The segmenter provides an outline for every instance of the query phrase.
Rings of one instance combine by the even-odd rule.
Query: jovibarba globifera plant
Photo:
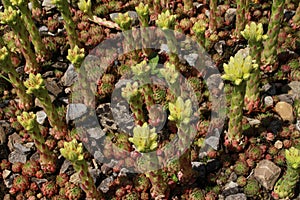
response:
[[[27,113],[28,112],[23,112],[21,116],[17,116],[18,121],[24,128],[28,132],[30,136],[34,141],[36,147],[40,153],[40,161],[43,171],[48,172],[55,172],[56,168],[56,158],[53,153],[49,150],[48,146],[45,144],[45,140],[43,136],[41,135],[40,130],[38,124],[36,120],[36,116],[33,112]]]
[[[285,153],[285,154],[287,166],[287,170],[283,176],[277,181],[274,187],[274,190],[272,194],[275,199],[282,199],[291,198],[295,195],[294,191],[298,181],[299,183],[300,175],[300,152],[299,148],[291,147],[291,148],[287,150],[286,148]]]
[[[254,59],[256,60],[256,64],[260,64],[261,55],[262,49],[263,48],[262,43],[267,37],[266,35],[263,35],[263,27],[261,23],[257,24],[255,22],[251,22],[250,25],[246,25],[245,30],[241,32],[242,36],[246,39],[248,40],[248,42],[250,50],[250,56]],[[259,102],[260,101],[259,96],[259,87],[261,79],[260,72],[260,68],[255,68],[257,69],[253,69],[252,73],[250,74],[249,81],[247,81],[246,91],[245,98],[245,105],[246,109],[250,112],[253,110],[258,108]]]
[[[8,74],[10,80],[13,86],[16,90],[17,94],[20,99],[19,106],[19,108],[27,110],[30,109],[30,108],[32,104],[32,100],[31,96],[26,93],[26,89],[22,81],[21,80],[20,76],[15,69],[11,61],[9,51],[5,46],[0,49],[0,63],[4,72]]]
[[[98,199],[103,199],[103,194],[99,191],[97,189],[94,183],[94,181],[91,175],[88,170],[88,166],[87,162],[84,157],[84,150],[82,144],[83,143],[78,143],[76,139],[71,140],[73,141],[68,142],[64,142],[64,147],[60,149],[60,153],[68,160],[72,163],[74,168],[77,173],[78,171],[81,180],[81,184],[80,185],[82,189],[86,194],[88,199],[89,198]]]
[[[66,127],[65,123],[61,120],[61,118],[58,114],[57,110],[52,102],[47,89],[46,89],[44,81],[41,74],[33,75],[35,74],[30,73],[29,76],[28,80],[24,82],[24,84],[27,89],[26,93],[29,94],[33,94],[40,102],[42,106],[48,117],[50,124],[54,130],[54,136],[56,139],[60,139],[64,137],[66,134]]]
[[[224,64],[224,69],[225,73],[222,78],[231,82],[232,82],[231,100],[231,104],[229,114],[229,125],[227,133],[225,137],[225,145],[230,148],[237,150],[241,150],[242,146],[243,146],[242,141],[243,136],[242,134],[243,130],[242,123],[243,113],[244,99],[246,88],[246,80],[248,80],[252,71],[258,67],[258,65],[254,63],[251,56],[244,57],[243,53],[240,50],[234,57],[230,57],[230,60],[228,64]]]

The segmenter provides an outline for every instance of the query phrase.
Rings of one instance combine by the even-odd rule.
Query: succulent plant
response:
[[[81,187],[83,191],[85,191],[86,194],[88,198],[92,198],[101,199],[102,197],[102,193],[96,189],[93,179],[91,175],[88,170],[88,165],[84,157],[84,155],[82,143],[78,143],[76,139],[71,140],[73,141],[68,142],[64,142],[64,148],[60,149],[61,154],[72,163],[74,168],[79,174],[81,181]]]
[[[2,159],[0,164],[0,168],[2,171],[10,169],[11,165],[11,164],[8,160],[4,159]]]
[[[140,21],[143,27],[147,27],[150,25],[148,25],[150,17],[149,12],[149,6],[147,3],[146,5],[142,2],[141,1],[139,5],[135,7],[135,9],[138,15]]]
[[[157,21],[156,19],[156,24],[162,29],[169,29],[173,30],[175,25],[176,15],[171,15],[170,11],[168,10],[167,10],[159,15]]]
[[[69,180],[69,176],[67,174],[63,173],[62,173],[56,176],[56,184],[60,187],[64,187]]]
[[[84,13],[88,15],[90,17],[92,17],[93,16],[91,8],[92,8],[92,5],[91,0],[86,0],[88,1],[84,0],[79,0],[78,4],[77,4],[79,9]]]
[[[277,181],[274,187],[273,193],[273,197],[276,199],[280,199],[291,198],[294,196],[294,191],[298,182],[300,178],[300,150],[294,147],[289,148],[291,149],[286,149],[285,154],[287,165],[287,170],[285,174]]]
[[[249,168],[246,162],[242,161],[237,161],[234,166],[234,172],[238,175],[247,175],[247,174],[249,170]]]
[[[27,162],[23,164],[22,169],[22,173],[24,176],[28,176],[30,177],[35,176],[38,171],[40,170],[40,166],[38,161],[32,160],[31,160],[27,161]]]
[[[254,178],[249,178],[247,181],[247,182],[243,189],[244,189],[244,193],[245,193],[247,197],[252,197],[256,196],[259,192],[260,191],[260,187],[258,181]]]
[[[21,192],[25,192],[28,188],[29,190],[30,183],[29,178],[27,176],[21,175],[19,175],[15,177],[13,181],[13,185],[11,189],[10,188],[10,193],[13,193],[14,194],[19,191]]]
[[[188,199],[193,200],[205,200],[205,196],[202,190],[198,188],[194,188],[196,189],[191,190],[189,194]]]
[[[231,81],[233,85],[231,96],[231,105],[229,115],[229,126],[228,131],[226,135],[226,140],[224,144],[231,148],[236,149],[240,148],[239,145],[242,139],[242,132],[243,130],[242,125],[242,121],[244,101],[244,97],[246,88],[246,84],[245,80],[249,78],[251,73],[253,69],[257,69],[258,65],[253,63],[251,56],[244,57],[240,50],[234,57],[230,57],[230,60],[228,64],[224,64],[224,69],[225,73],[222,77],[223,79]]]
[[[128,12],[124,13],[126,14],[119,13],[118,17],[115,20],[116,23],[118,24],[122,31],[126,31],[131,29],[132,25],[132,18],[130,17]]]
[[[235,37],[240,38],[241,36],[241,31],[244,30],[246,23],[248,10],[249,8],[249,1],[247,0],[237,0],[236,5],[237,3],[236,18],[236,24]]]
[[[70,200],[78,200],[82,198],[83,194],[82,193],[82,189],[81,191],[80,187],[76,186],[75,184],[70,183],[66,185],[66,187],[65,196]]]
[[[136,176],[133,182],[134,182],[134,186],[135,188],[138,192],[147,191],[150,187],[151,185],[149,179],[143,174],[139,174],[141,175]]]
[[[43,182],[41,190],[44,196],[48,197],[49,198],[50,198],[56,194],[58,193],[58,188],[55,182],[53,181],[48,181],[44,183]]]

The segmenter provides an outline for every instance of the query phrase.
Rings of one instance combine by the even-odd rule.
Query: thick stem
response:
[[[236,24],[235,37],[240,38],[241,36],[241,31],[243,31],[245,27],[246,23],[246,11],[248,10],[247,5],[248,7],[246,0],[237,0],[236,3],[237,3],[236,18]]]
[[[209,29],[211,33],[215,32],[217,28],[217,24],[216,19],[217,15],[216,13],[218,12],[217,7],[217,0],[210,0],[210,5],[209,3],[210,8],[210,12],[209,25]]]
[[[280,199],[291,198],[294,196],[294,191],[299,180],[300,176],[299,169],[293,169],[292,167],[288,166],[286,173],[282,176],[276,184],[274,188],[274,192],[278,195]]]

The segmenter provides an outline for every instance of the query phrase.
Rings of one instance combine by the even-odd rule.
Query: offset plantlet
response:
[[[149,12],[149,7],[147,3],[146,5],[142,2],[137,6],[136,5],[135,9],[137,13],[142,26],[144,27],[148,27],[149,25],[149,23],[148,25],[150,17]]]
[[[193,25],[192,29],[195,34],[196,38],[197,38],[197,42],[199,42],[203,48],[204,46],[205,48],[205,43],[206,39],[205,38],[205,34],[207,23],[203,20],[199,20]]]
[[[24,69],[26,73],[36,73],[39,69],[36,59],[36,58],[35,54],[31,48],[31,45],[29,39],[29,35],[23,23],[19,13],[18,11],[12,8],[12,6],[8,6],[4,11],[0,13],[0,17],[1,21],[0,22],[4,24],[8,24],[13,30],[13,31],[18,37],[19,43],[20,41],[20,45],[19,47],[26,61],[25,69]]]
[[[69,4],[68,1],[62,0],[52,0],[52,3],[58,7],[56,8],[60,11],[63,18],[65,22],[65,26],[68,37],[68,39],[70,46],[71,49],[74,49],[76,45],[78,46],[80,45],[79,42],[75,27],[76,27],[72,19],[72,16],[69,8]]]
[[[27,113],[28,112],[23,112],[21,116],[17,116],[17,119],[19,123],[23,126],[25,130],[27,130],[30,135],[30,136],[34,141],[35,145],[38,150],[40,154],[40,161],[43,171],[48,172],[55,172],[56,168],[56,158],[45,143],[45,139],[44,138],[41,134],[36,120],[36,116],[33,112]]]
[[[79,174],[81,181],[81,186],[82,190],[86,193],[88,199],[89,198],[101,199],[103,198],[103,194],[99,191],[97,191],[97,189],[95,185],[92,177],[88,170],[88,165],[84,157],[84,153],[82,143],[78,143],[76,139],[74,139],[70,142],[64,142],[64,148],[60,149],[61,154],[72,163],[74,168]]]
[[[261,23],[257,24],[255,22],[251,22],[250,25],[246,25],[245,30],[241,32],[242,36],[246,39],[248,40],[248,42],[250,49],[250,56],[255,59],[257,64],[260,65],[261,53],[263,48],[262,43],[267,37],[266,35],[263,35],[263,27]],[[246,109],[250,112],[253,110],[258,108],[259,102],[260,101],[259,94],[259,87],[261,79],[260,74],[260,68],[255,68],[250,75],[249,79],[247,82],[245,98],[245,105]]]
[[[84,51],[84,49],[83,48],[79,48],[76,44],[75,47],[73,49],[69,49],[68,52],[68,54],[67,59],[73,64],[76,69],[79,69],[81,65],[81,64],[83,61],[85,56]]]
[[[54,136],[58,139],[60,139],[64,137],[66,133],[66,128],[65,124],[61,119],[61,118],[58,114],[54,105],[52,102],[47,89],[46,89],[44,81],[41,74],[39,74],[35,75],[31,73],[29,74],[29,78],[28,80],[24,82],[24,84],[27,89],[26,93],[28,94],[32,94],[37,98],[38,98],[44,109],[48,117],[50,124],[53,128],[55,132]]]
[[[300,150],[292,146],[289,150],[285,150],[285,154],[287,165],[287,170],[285,174],[277,181],[274,187],[273,197],[276,199],[283,199],[290,198],[290,199],[295,195],[294,191],[298,182],[300,178]]]
[[[37,59],[41,61],[42,61],[45,59],[47,59],[47,52],[46,47],[43,43],[38,30],[33,20],[31,14],[32,16],[30,9],[29,11],[28,4],[29,0],[11,0],[12,5],[17,7],[20,11],[22,15],[21,16],[30,35],[32,43],[33,43],[35,51],[37,54]]]
[[[229,113],[229,124],[228,131],[226,135],[225,144],[227,147],[232,148],[237,150],[241,150],[243,144],[241,143],[243,138],[242,133],[243,132],[242,123],[244,100],[246,85],[246,81],[250,76],[251,71],[259,66],[253,62],[251,56],[244,57],[240,50],[234,57],[230,57],[230,60],[228,64],[224,64],[224,68],[225,74],[221,77],[224,79],[232,82],[233,87],[231,93],[231,105]]]
[[[263,65],[261,68],[267,72],[271,72],[277,69],[276,63],[277,59],[277,58],[278,36],[280,31],[281,23],[283,19],[284,13],[283,13],[285,2],[285,0],[273,0],[271,15],[270,20],[268,27],[268,31],[267,33],[268,37],[265,42],[261,60]]]
[[[171,90],[175,95],[176,96],[180,96],[180,85],[179,81],[180,75],[178,71],[176,69],[175,65],[170,63],[171,62],[167,62],[163,68],[159,70],[160,73],[165,79],[169,85]]]
[[[20,99],[19,106],[19,108],[27,110],[30,109],[30,108],[32,104],[32,98],[26,93],[26,89],[22,81],[21,82],[21,78],[15,69],[10,59],[10,54],[7,48],[5,47],[4,47],[0,49],[0,63],[4,72],[7,73],[12,84],[15,89],[17,94]]]

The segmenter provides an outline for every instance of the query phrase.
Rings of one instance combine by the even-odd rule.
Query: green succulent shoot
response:
[[[146,5],[142,2],[141,1],[139,5],[135,7],[135,9],[140,19],[140,22],[141,20],[143,26],[147,26],[148,25],[149,15],[149,7],[147,3]]]
[[[26,93],[28,94],[32,94],[42,89],[44,90],[45,88],[45,84],[41,74],[39,73],[36,75],[35,75],[32,73],[29,74],[29,78],[28,80],[24,82],[24,84],[27,89]]]
[[[151,69],[151,67],[147,64],[146,60],[143,60],[143,61],[131,67],[133,74],[139,77],[142,77],[147,76]]]
[[[86,0],[88,1],[84,0],[79,0],[78,4],[77,4],[79,9],[86,14],[90,16],[92,16],[92,12],[91,9],[92,5],[91,0]]]
[[[64,147],[60,149],[60,153],[67,159],[72,162],[83,161],[84,159],[83,148],[82,143],[78,143],[76,139],[71,140],[73,141],[68,142],[64,142]]]
[[[21,116],[17,116],[17,121],[26,129],[24,130],[31,131],[35,128],[36,124],[36,115],[32,112],[23,112]]]
[[[133,137],[129,138],[128,140],[132,143],[133,143],[137,151],[142,152],[144,152],[151,151],[156,149],[158,145],[157,140],[158,136],[155,128],[150,129],[150,128],[147,123],[145,123],[141,126],[137,125],[133,130]]]
[[[224,64],[224,68],[225,74],[223,75],[222,76],[223,79],[231,81],[236,85],[239,85],[243,80],[247,80],[249,77],[252,70],[258,68],[258,65],[253,63],[252,58],[251,56],[244,57],[242,53],[243,52],[238,51],[240,52],[236,53],[234,57],[231,56],[228,64]]]
[[[118,17],[115,20],[115,21],[123,31],[129,30],[131,29],[132,19],[129,15],[129,14],[127,11],[125,14],[119,13]]]
[[[206,22],[202,20],[197,21],[193,26],[192,29],[195,33],[197,37],[198,36],[204,34],[206,29]]]
[[[190,99],[189,99],[185,101],[181,98],[183,97],[178,97],[175,103],[169,103],[169,108],[170,114],[168,118],[168,119],[172,121],[177,121],[175,122],[181,124],[179,123],[187,124],[191,121],[190,120],[192,113],[192,104]]]
[[[72,49],[68,49],[68,53],[67,58],[76,68],[80,67],[80,66],[83,61],[85,56],[84,52],[84,48],[79,48],[76,44],[75,47]]]
[[[2,11],[0,14],[1,23],[8,24],[16,24],[17,22],[16,20],[19,14],[19,12],[11,7],[10,5],[6,10],[5,8],[3,13]]]
[[[256,24],[255,22],[251,22],[249,27],[248,23],[245,27],[244,31],[241,31],[242,36],[246,39],[252,42],[261,42],[263,40],[267,39],[267,35],[263,35],[263,27],[262,23]]]
[[[178,80],[179,74],[177,70],[176,69],[175,65],[168,62],[167,62],[165,66],[165,68],[160,69],[160,72],[169,84],[173,84]]]
[[[123,97],[128,101],[129,101],[138,94],[139,90],[138,89],[139,85],[138,87],[138,82],[134,82],[133,84],[131,83],[127,83],[125,88],[122,88],[122,92],[121,93],[122,97]]]
[[[288,164],[289,165],[294,169],[298,169],[300,166],[300,150],[294,147],[289,148],[291,149],[285,151],[285,154],[286,160]]]
[[[6,62],[8,58],[9,54],[8,50],[5,46],[1,48],[0,51],[0,62]]]
[[[18,6],[18,7],[23,6],[27,5],[25,4],[29,2],[25,0],[10,0],[11,4],[14,6]]]
[[[157,23],[158,27],[164,30],[165,29],[174,29],[176,17],[176,15],[171,15],[169,10],[168,10],[164,12],[159,15],[158,14],[158,19],[156,21],[156,25]]]

